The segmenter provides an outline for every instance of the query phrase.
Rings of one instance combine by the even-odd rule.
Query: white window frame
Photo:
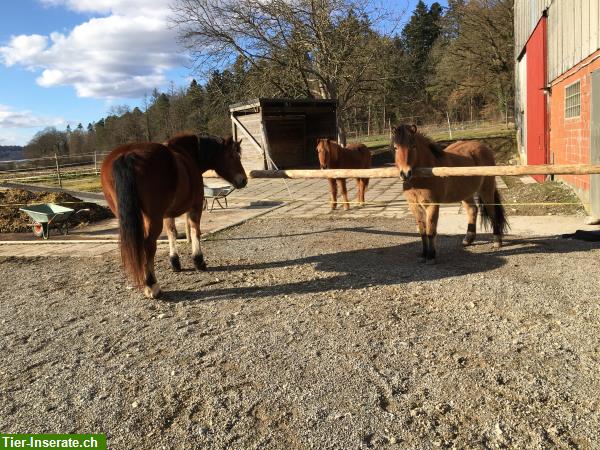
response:
[[[565,87],[565,119],[569,119],[578,118],[581,116],[581,85],[580,80],[578,80]],[[569,94],[569,89],[574,87],[577,86],[578,88],[576,92]]]

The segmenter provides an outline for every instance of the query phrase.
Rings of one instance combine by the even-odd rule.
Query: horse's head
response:
[[[331,150],[330,152],[329,140],[325,138],[320,138],[317,142],[317,146],[316,148],[318,155],[320,165],[321,169],[326,169],[330,166]]]
[[[402,124],[393,128],[392,143],[395,150],[395,165],[400,171],[400,176],[404,182],[410,180],[413,174],[413,170],[416,164],[417,156],[416,139],[417,129],[416,125],[410,125]]]
[[[248,181],[247,176],[241,162],[241,140],[239,141],[234,140],[233,137],[226,137],[222,142],[220,151],[216,152],[213,159],[213,163],[214,169],[218,175],[231,183],[235,188],[240,189],[245,187]]]

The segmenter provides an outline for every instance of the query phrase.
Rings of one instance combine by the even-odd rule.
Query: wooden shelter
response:
[[[337,102],[333,100],[306,99],[302,100],[260,98],[230,106],[233,137],[242,140],[242,160],[246,170],[279,169],[305,167],[315,167],[318,163],[316,151],[316,142],[318,138],[337,139]]]

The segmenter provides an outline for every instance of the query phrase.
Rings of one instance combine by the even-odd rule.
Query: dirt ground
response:
[[[110,449],[274,448],[291,449],[412,448],[600,448],[600,280],[600,245],[576,241],[509,237],[504,248],[494,252],[485,236],[466,251],[459,246],[461,236],[441,236],[439,263],[431,267],[415,263],[420,244],[411,220],[264,220],[256,220],[219,234],[203,244],[210,272],[185,271],[171,274],[163,246],[156,273],[166,293],[162,301],[151,301],[127,287],[115,255],[104,259],[0,259],[0,350],[4,356],[0,371],[0,431],[5,432],[107,432]],[[192,267],[188,255],[183,265]]]

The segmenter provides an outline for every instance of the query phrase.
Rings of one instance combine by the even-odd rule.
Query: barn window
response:
[[[578,80],[577,82],[566,87],[565,112],[565,118],[572,118],[580,116],[580,83]]]

